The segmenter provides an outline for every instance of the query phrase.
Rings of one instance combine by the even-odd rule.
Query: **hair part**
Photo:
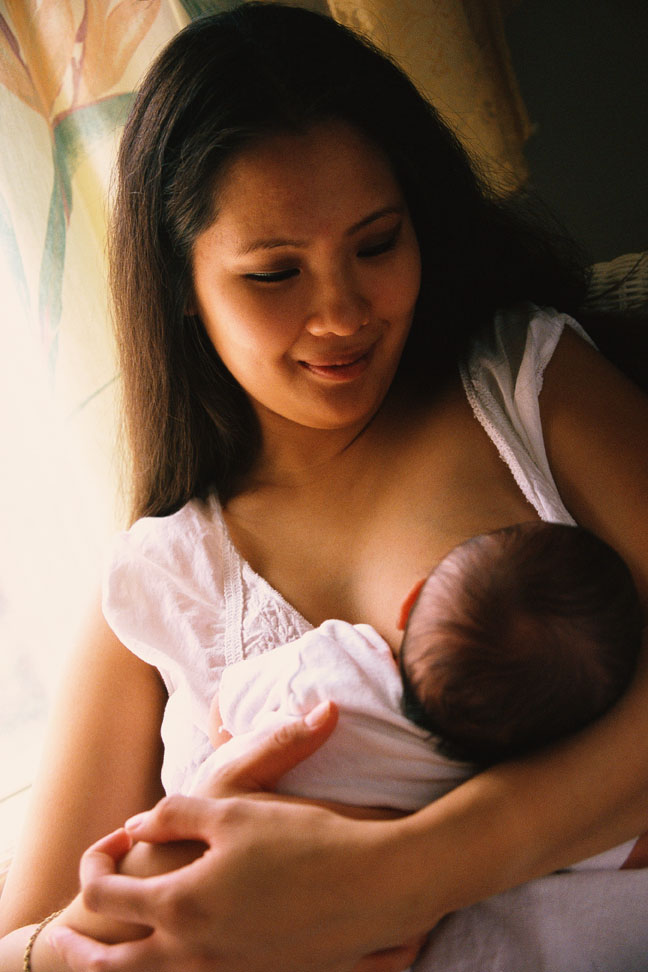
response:
[[[576,731],[600,716],[622,695],[634,672],[640,648],[643,618],[635,585],[627,565],[611,547],[584,528],[535,522],[517,525],[471,539],[454,549],[429,576],[411,613],[400,654],[406,715],[439,738],[438,749],[448,757],[484,766],[527,753]]]

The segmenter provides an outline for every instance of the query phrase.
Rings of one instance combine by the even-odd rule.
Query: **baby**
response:
[[[482,767],[530,752],[574,732],[600,716],[622,695],[634,672],[641,644],[643,619],[638,596],[628,567],[616,552],[586,529],[532,521],[470,539],[452,550],[423,583],[406,628],[399,659],[404,688],[404,710],[410,719],[438,737],[437,748],[447,755]]]
[[[471,539],[452,550],[404,602],[401,624],[406,629],[397,657],[371,627],[329,620],[296,641],[228,667],[223,674],[219,694],[212,707],[210,736],[215,746],[223,740],[220,726],[235,738],[215,751],[198,772],[194,788],[217,766],[236,757],[237,737],[304,713],[326,697],[336,701],[340,711],[338,726],[324,747],[283,777],[279,790],[320,800],[412,811],[443,795],[478,769],[537,749],[580,729],[606,711],[620,697],[635,671],[644,620],[628,566],[609,546],[582,528],[539,522],[519,524]],[[593,859],[590,866],[622,866],[633,842]]]

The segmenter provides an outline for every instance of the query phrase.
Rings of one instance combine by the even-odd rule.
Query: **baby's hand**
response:
[[[217,749],[232,738],[230,733],[224,728],[220,711],[218,696],[216,695],[213,700],[210,708],[209,719],[209,739],[214,749]]]

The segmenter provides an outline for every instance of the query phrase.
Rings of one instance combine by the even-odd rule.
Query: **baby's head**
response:
[[[530,752],[577,730],[598,717],[619,698],[633,675],[640,646],[643,620],[635,585],[626,564],[612,548],[583,528],[537,522],[519,524],[470,539],[450,552],[425,581],[409,616],[399,657],[404,686],[404,706],[408,717],[440,738],[438,749],[447,756],[484,766]]]

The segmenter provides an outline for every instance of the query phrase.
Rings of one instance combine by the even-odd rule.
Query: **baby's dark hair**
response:
[[[631,573],[622,558],[607,544],[584,528],[537,522],[519,524],[470,539],[450,552],[426,580],[408,620],[400,655],[406,716],[438,737],[438,750],[450,758],[485,766],[532,751],[576,731],[603,714],[621,696],[635,671],[644,619]]]

